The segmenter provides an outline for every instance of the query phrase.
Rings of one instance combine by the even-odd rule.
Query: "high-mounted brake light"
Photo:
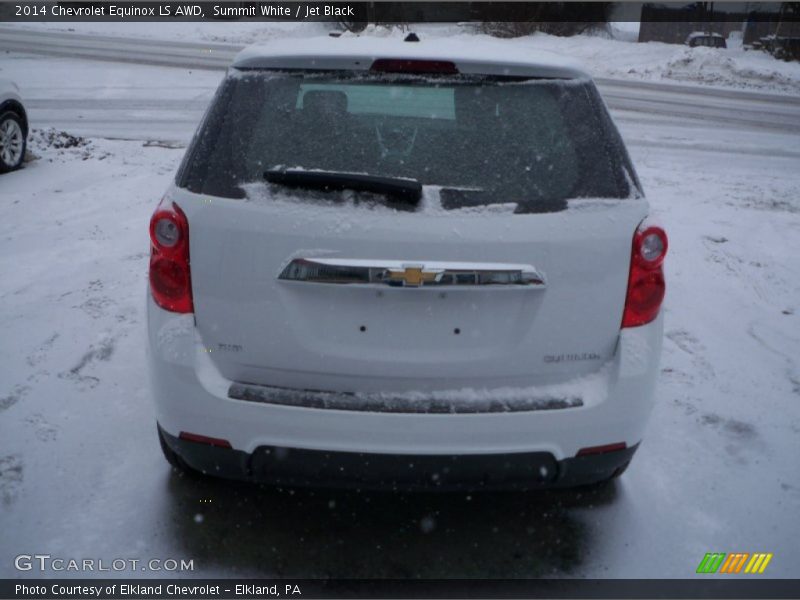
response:
[[[458,74],[459,72],[455,64],[450,61],[428,60],[400,59],[377,59],[371,64],[370,71],[394,73],[435,74]]]
[[[149,277],[151,292],[155,302],[161,307],[172,312],[183,313],[193,313],[193,304],[189,256],[189,226],[185,215],[177,204],[173,203],[168,208],[158,207],[151,218],[150,225],[151,251]]]
[[[631,262],[627,292],[622,324],[622,328],[641,326],[654,320],[658,314],[665,295],[665,282],[662,265],[668,248],[668,241],[665,231],[659,227],[642,224],[637,230],[633,237]]]

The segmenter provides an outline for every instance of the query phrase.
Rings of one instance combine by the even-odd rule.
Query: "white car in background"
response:
[[[292,485],[410,488],[528,488],[590,484],[614,478],[626,468],[641,440],[652,405],[662,340],[663,261],[668,247],[665,231],[647,221],[649,209],[622,140],[589,76],[569,61],[547,54],[508,55],[507,46],[344,37],[250,47],[237,56],[194,138],[176,178],[152,216],[148,305],[149,359],[161,447],[173,467],[217,476]]]
[[[20,167],[25,157],[26,143],[28,128],[27,116],[23,106],[17,85],[11,81],[0,79],[0,174]]]

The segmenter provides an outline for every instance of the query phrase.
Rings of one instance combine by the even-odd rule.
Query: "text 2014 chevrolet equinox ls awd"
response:
[[[471,488],[565,486],[598,482],[621,474],[639,444],[652,405],[662,338],[660,310],[665,288],[662,266],[668,243],[663,230],[646,222],[649,208],[620,137],[590,77],[564,59],[534,54],[510,58],[504,46],[327,37],[311,42],[250,47],[239,54],[220,87],[171,186],[152,217],[149,308],[150,365],[161,446],[175,467],[232,478],[309,485]]]

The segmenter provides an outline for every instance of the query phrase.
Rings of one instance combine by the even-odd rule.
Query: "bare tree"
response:
[[[582,3],[578,2],[529,2],[524,3],[508,3],[502,21],[487,21],[482,23],[481,30],[489,35],[508,38],[529,35],[535,32],[544,32],[552,35],[565,36],[577,35],[592,30],[606,29],[613,6],[611,2]]]

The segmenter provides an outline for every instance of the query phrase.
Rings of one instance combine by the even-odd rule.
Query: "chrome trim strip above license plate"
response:
[[[328,284],[385,285],[400,287],[447,286],[519,286],[543,288],[546,284],[544,276],[530,264],[446,262],[435,261],[422,263],[418,262],[385,260],[318,258],[295,258],[283,269],[278,278],[282,280]]]

